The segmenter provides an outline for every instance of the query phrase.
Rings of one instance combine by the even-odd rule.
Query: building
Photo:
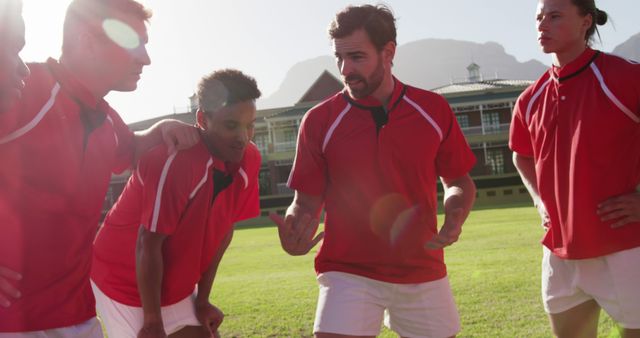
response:
[[[477,159],[477,163],[471,172],[478,189],[476,205],[488,205],[530,201],[529,195],[522,183],[511,159],[512,153],[508,147],[508,136],[512,110],[519,95],[533,81],[492,79],[484,80],[477,64],[473,63],[467,68],[469,74],[467,79],[431,90],[444,96],[452,107],[461,128]],[[283,212],[292,201],[293,193],[286,185],[295,154],[296,140],[301,121],[307,110],[342,89],[342,83],[329,72],[324,71],[294,106],[260,110],[257,113],[254,141],[260,150],[263,160],[260,176],[260,188],[262,216],[267,216],[269,212]],[[134,130],[141,130],[164,118],[174,118],[190,123],[195,123],[194,97],[191,97],[191,106],[188,113],[175,114],[135,123],[129,126]],[[113,177],[105,207],[110,206],[121,192],[129,174],[126,173]]]
[[[488,205],[531,201],[528,192],[522,183],[512,160],[512,153],[508,146],[509,132],[512,111],[518,97],[533,81],[523,80],[506,80],[498,79],[484,80],[480,72],[480,67],[473,62],[467,69],[469,73],[468,80],[432,89],[436,93],[443,95],[449,103],[468,142],[477,159],[476,166],[472,169],[471,174],[478,189],[476,205]]]

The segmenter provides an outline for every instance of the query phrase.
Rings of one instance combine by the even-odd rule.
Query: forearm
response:
[[[139,235],[136,250],[136,273],[138,288],[142,305],[144,318],[143,325],[162,324],[161,307],[161,293],[163,274],[163,260],[161,246],[154,245]]]
[[[514,164],[520,175],[523,183],[531,196],[533,201],[536,206],[540,204],[541,200],[537,186],[537,178],[535,170],[535,160],[531,157],[527,157],[514,153],[513,156],[513,160]]]
[[[442,179],[444,191],[443,203],[445,214],[448,214],[452,211],[458,209],[462,210],[463,219],[466,219],[474,203],[476,194],[476,188],[474,183],[468,175],[452,180]]]
[[[321,196],[316,196],[300,193],[296,191],[294,198],[291,205],[288,208],[286,212],[287,215],[291,215],[296,218],[306,214],[314,218],[318,218],[319,215],[322,208],[323,201]]]
[[[226,235],[221,244],[220,247],[214,256],[207,270],[201,277],[198,283],[198,293],[196,297],[196,303],[209,303],[209,297],[219,264],[230,243],[233,236],[233,229],[231,229],[227,235]]]
[[[156,123],[147,129],[141,131],[137,131],[134,133],[135,143],[135,158],[137,159],[148,150],[157,145],[163,142],[161,129],[164,124],[170,120],[163,120]]]

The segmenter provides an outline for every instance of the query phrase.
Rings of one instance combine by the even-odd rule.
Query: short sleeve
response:
[[[509,145],[511,150],[521,155],[531,157],[534,155],[531,137],[525,118],[526,109],[523,109],[524,101],[522,94],[517,101],[512,116],[512,121],[510,126]]]
[[[440,107],[444,117],[443,130],[443,139],[439,147],[435,163],[437,175],[441,177],[450,178],[455,178],[460,177],[470,172],[477,161],[467,142],[448,103],[443,98]]]
[[[259,173],[261,162],[261,157],[259,151],[253,145],[251,149],[248,153],[249,158],[245,161],[244,172],[247,176],[247,186],[240,195],[236,211],[233,217],[233,223],[259,216],[260,212],[259,193]]]
[[[160,145],[154,148],[141,159],[135,173],[142,184],[142,201],[140,222],[148,231],[170,235],[174,233],[187,206],[191,189],[190,185],[192,181],[188,170],[183,170],[185,166],[180,164],[180,152],[168,156],[166,146]]]
[[[299,131],[295,158],[288,182],[288,187],[306,194],[315,195],[323,195],[325,190],[327,177],[327,164],[322,149],[322,143],[323,139],[322,130],[322,126],[317,119],[321,113],[321,108],[316,107],[309,111],[303,119]]]
[[[135,145],[134,134],[122,120],[118,114],[114,111],[110,111],[107,118],[112,125],[117,141],[116,157],[112,171],[114,173],[119,173],[131,167],[134,161],[135,149]]]

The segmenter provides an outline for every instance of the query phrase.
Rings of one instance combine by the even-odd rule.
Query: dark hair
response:
[[[125,13],[136,17],[143,21],[147,21],[152,17],[152,12],[140,3],[134,0],[74,0],[68,5],[63,27],[63,51],[69,48],[78,32],[88,30],[93,32],[102,31],[102,24],[105,19],[114,15],[114,13]]]
[[[585,34],[585,41],[592,42],[594,34],[598,34],[598,39],[600,39],[600,35],[596,25],[605,25],[608,20],[608,14],[603,11],[598,9],[595,4],[595,0],[572,0],[572,4],[576,6],[582,16],[591,15],[593,20],[592,24],[589,28]]]
[[[338,12],[329,27],[328,32],[332,39],[344,38],[359,29],[364,29],[367,33],[371,41],[377,50],[382,50],[389,41],[396,43],[396,32],[395,19],[391,9],[385,5],[379,4],[375,5],[349,6]]]
[[[254,78],[247,75],[238,70],[232,69],[222,69],[214,72],[202,78],[198,86],[197,94],[199,109],[204,112],[212,112],[216,111],[224,106],[231,105],[236,103],[255,100],[261,96],[261,93]]]

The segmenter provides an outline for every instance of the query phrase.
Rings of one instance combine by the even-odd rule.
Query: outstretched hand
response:
[[[461,233],[464,220],[464,213],[462,208],[457,208],[448,213],[445,214],[445,220],[439,232],[430,240],[425,244],[425,248],[432,250],[441,249],[447,246],[451,245],[457,241]]]
[[[21,293],[13,285],[10,281],[17,281],[21,280],[22,276],[18,273],[5,267],[0,266],[0,306],[7,308],[11,305],[11,299],[18,299],[21,297]]]
[[[297,218],[292,215],[286,215],[285,218],[272,212],[269,216],[273,222],[277,224],[281,244],[283,249],[288,253],[295,256],[307,254],[315,245],[322,240],[325,232],[321,232],[314,236],[317,230],[319,223],[318,219],[313,219],[310,215],[306,214]]]
[[[618,220],[611,225],[612,228],[621,227],[634,222],[640,222],[640,191],[611,198],[600,204],[598,207],[597,213],[602,221]]]

